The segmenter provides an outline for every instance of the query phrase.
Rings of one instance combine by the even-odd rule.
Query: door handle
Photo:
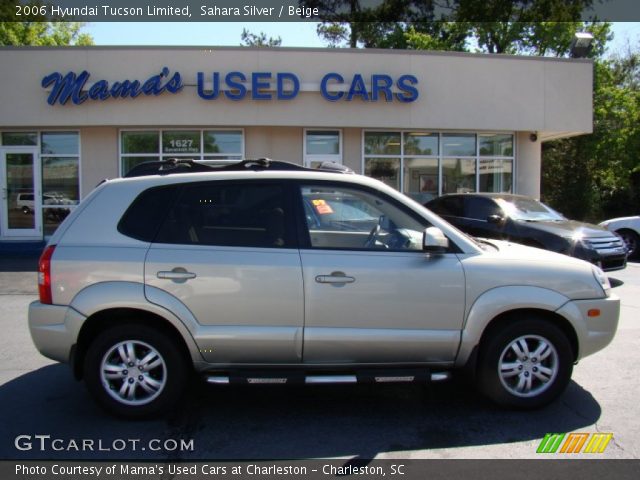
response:
[[[157,278],[162,279],[167,279],[172,280],[178,282],[184,282],[190,279],[196,278],[197,275],[195,273],[189,272],[185,269],[181,267],[177,267],[169,271],[157,271]]]
[[[318,283],[337,284],[341,284],[354,283],[356,279],[352,276],[348,276],[343,272],[336,271],[331,273],[330,275],[319,275],[315,277],[316,282]]]

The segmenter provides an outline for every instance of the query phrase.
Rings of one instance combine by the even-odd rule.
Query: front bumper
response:
[[[618,296],[612,295],[607,298],[587,300],[576,300],[568,302],[556,312],[570,320],[576,332],[578,339],[578,352],[577,359],[581,359],[606,347],[614,338],[619,320],[620,302]],[[600,310],[599,316],[589,316],[588,311]]]
[[[65,363],[69,363],[72,348],[75,344],[81,327],[85,317],[70,307],[66,306],[42,304],[38,301],[34,301],[29,305],[28,320],[31,337],[36,347],[42,355],[54,360]]]

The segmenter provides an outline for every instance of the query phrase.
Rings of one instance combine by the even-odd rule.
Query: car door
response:
[[[302,274],[293,224],[292,207],[287,186],[276,182],[242,182],[214,181],[184,185],[147,254],[145,265],[145,282],[147,299],[160,303],[165,293],[178,300],[196,317],[197,325],[193,334],[204,358],[212,363],[259,363],[288,364],[300,362],[302,349],[303,306]]]
[[[335,183],[304,183],[299,186],[299,204],[313,205],[315,215],[301,213],[301,256],[305,291],[304,363],[313,364],[350,364],[450,362],[454,359],[459,343],[464,311],[464,278],[461,265],[455,253],[429,254],[422,251],[422,234],[428,222],[395,200],[374,190]],[[359,218],[342,218],[335,214],[340,211],[348,213],[360,211]],[[340,207],[350,205],[350,209]]]

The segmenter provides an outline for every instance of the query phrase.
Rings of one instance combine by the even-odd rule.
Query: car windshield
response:
[[[546,205],[532,198],[512,198],[508,199],[500,198],[497,201],[507,216],[515,220],[530,221],[564,221],[566,218]]]

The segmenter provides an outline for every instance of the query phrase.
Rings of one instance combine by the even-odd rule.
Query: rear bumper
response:
[[[620,301],[617,296],[612,295],[608,298],[588,300],[575,300],[567,303],[556,312],[570,320],[575,329],[578,339],[579,350],[577,359],[581,359],[606,347],[614,339],[618,324],[620,309]],[[600,310],[600,315],[590,317],[587,313],[591,310]]]
[[[68,306],[49,305],[34,301],[29,306],[28,320],[31,337],[36,347],[42,355],[54,360],[65,363],[69,363],[72,349],[76,342],[80,327],[86,318]]]

